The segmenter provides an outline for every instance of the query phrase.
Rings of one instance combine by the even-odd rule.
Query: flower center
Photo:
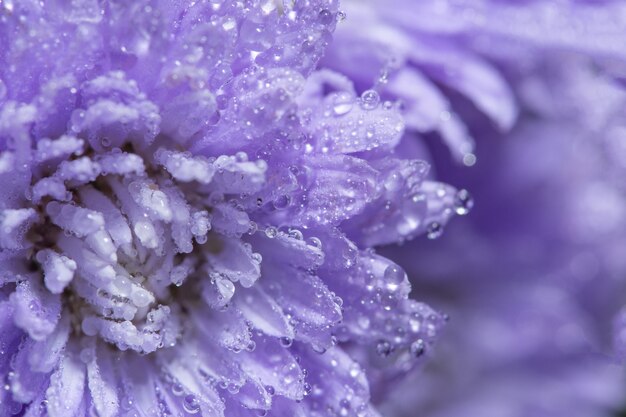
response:
[[[55,171],[48,175],[43,167],[37,175],[28,196],[35,207],[16,214],[12,223],[16,230],[25,227],[30,230],[27,237],[35,261],[43,272],[43,279],[30,279],[18,283],[30,299],[31,309],[50,308],[32,313],[43,321],[40,336],[45,336],[62,314],[70,313],[73,331],[89,336],[98,336],[122,350],[131,349],[141,353],[150,353],[162,347],[173,347],[183,331],[182,318],[186,305],[201,297],[213,308],[224,307],[234,293],[233,281],[241,280],[247,287],[258,277],[260,257],[244,244],[237,248],[252,261],[252,279],[247,271],[239,271],[237,265],[230,266],[228,260],[219,260],[222,251],[232,244],[218,231],[211,231],[211,220],[215,218],[218,225],[230,222],[235,208],[226,204],[219,186],[219,176],[232,174],[244,164],[247,172],[263,175],[265,164],[248,162],[246,155],[207,159],[160,148],[140,156],[131,149],[127,152],[117,149],[90,157],[82,147],[82,140],[76,139],[80,143],[73,157],[60,163]],[[253,222],[235,220],[238,233],[246,232]],[[64,143],[60,138],[53,149],[62,149]],[[205,186],[191,185],[191,181],[205,181]],[[186,193],[184,188],[194,186],[194,193]],[[194,201],[188,201],[184,196],[193,194]],[[207,184],[217,178],[217,186]],[[59,310],[55,317],[54,306]]]

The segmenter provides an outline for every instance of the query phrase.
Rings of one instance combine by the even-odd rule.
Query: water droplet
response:
[[[245,152],[241,151],[240,151],[235,154],[235,157],[238,162],[247,162],[248,160],[248,156]]]
[[[280,343],[283,347],[287,348],[291,346],[293,343],[293,339],[292,339],[288,337],[281,337],[280,339]]]
[[[322,248],[322,243],[320,239],[316,237],[312,237],[308,239],[308,243],[312,246],[317,248],[320,249]]]
[[[350,409],[351,405],[349,401],[345,398],[341,400],[339,404],[341,409],[342,410],[346,410],[346,411]]]
[[[355,265],[358,255],[358,250],[356,246],[351,241],[347,241],[348,246],[343,249],[342,254],[344,262],[344,266],[347,268],[350,268]]]
[[[319,13],[319,20],[322,24],[326,25],[330,23],[333,19],[333,15],[330,11],[326,9],[322,9]]]
[[[278,210],[282,210],[287,208],[290,206],[291,202],[291,197],[287,195],[281,195],[274,200],[273,203],[274,208]]]
[[[289,237],[290,237],[296,240],[303,240],[303,235],[301,231],[297,229],[289,229],[288,233]]]
[[[458,191],[455,197],[454,204],[455,212],[459,215],[464,215],[468,214],[471,210],[474,204],[473,198],[467,190],[463,189]]]
[[[334,97],[333,102],[333,112],[336,116],[340,116],[345,114],[349,112],[353,107],[354,99],[352,95],[346,92],[337,93]]]
[[[84,348],[86,349],[82,349],[79,355],[80,360],[84,363],[86,364],[90,363],[93,359],[94,357],[94,353],[92,349],[90,349]]]
[[[131,299],[134,304],[138,307],[144,307],[151,303],[151,296],[149,292],[143,289],[138,289],[131,294]]]
[[[269,238],[274,238],[276,237],[278,232],[276,228],[272,226],[268,226],[265,231],[266,236]]]
[[[411,355],[412,355],[416,358],[420,357],[425,353],[426,347],[425,342],[421,339],[417,340],[411,344],[410,349],[409,348]]]
[[[339,297],[340,296],[337,296],[333,297],[333,302],[339,306],[340,307],[344,306],[343,305],[343,298]]]
[[[174,383],[171,388],[172,393],[176,396],[180,396],[184,393],[184,389],[182,385],[179,383]]]
[[[476,156],[472,153],[466,153],[463,157],[463,162],[466,166],[470,167],[476,164],[476,160],[477,160]]]
[[[190,394],[186,396],[185,397],[183,401],[183,407],[186,412],[190,414],[195,414],[199,412],[200,410],[200,404],[198,400],[194,395]]]
[[[397,265],[393,264],[387,267],[384,272],[384,279],[390,283],[397,284],[401,283],[404,279],[405,273],[402,268]]]
[[[42,414],[46,412],[47,412],[47,410],[48,400],[43,400],[39,405],[39,410]]]
[[[379,355],[383,357],[386,357],[390,355],[393,349],[390,343],[386,341],[382,340],[377,343],[376,350]]]
[[[380,97],[378,93],[374,90],[369,89],[363,92],[361,96],[361,107],[366,110],[371,110],[377,107],[380,101]]]
[[[433,222],[428,225],[427,230],[427,235],[428,239],[436,239],[440,237],[443,233],[443,226],[439,223],[437,222]]]
[[[95,318],[91,317],[86,317],[82,320],[81,325],[82,331],[88,336],[94,336],[98,333],[99,329],[99,324]]]

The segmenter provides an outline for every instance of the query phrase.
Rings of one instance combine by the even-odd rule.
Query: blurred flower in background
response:
[[[414,376],[414,383],[395,390],[383,409],[391,416],[614,416],[626,401],[626,388],[616,358],[623,357],[626,320],[618,313],[626,298],[626,213],[624,175],[626,168],[626,40],[626,5],[617,1],[461,1],[393,1],[345,2],[346,19],[323,63],[352,75],[364,88],[374,79],[385,98],[400,99],[414,139],[405,149],[432,161],[436,176],[471,191],[475,208],[470,216],[451,223],[438,241],[421,239],[400,247],[388,247],[386,254],[407,267],[416,293],[452,316],[441,342],[423,372]]]

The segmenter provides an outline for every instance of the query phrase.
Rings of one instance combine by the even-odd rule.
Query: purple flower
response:
[[[425,416],[606,416],[624,405],[623,370],[614,363],[611,328],[614,322],[617,350],[626,351],[624,315],[612,318],[625,301],[626,204],[623,184],[626,92],[623,85],[626,56],[622,32],[626,24],[624,3],[616,1],[432,1],[412,2],[399,0],[344,4],[347,24],[339,27],[324,64],[348,74],[362,85],[378,75],[382,97],[403,100],[408,129],[414,136],[413,153],[432,161],[440,179],[468,188],[475,197],[476,209],[465,221],[453,223],[438,242],[421,240],[383,253],[406,266],[417,294],[450,314],[451,320],[428,368],[384,400],[383,411],[390,415],[413,416],[418,409]],[[454,157],[472,168],[454,166],[435,140],[443,137]]]
[[[0,375],[4,378],[0,396],[0,416],[119,416],[242,415],[310,416],[343,415],[374,416],[365,368],[378,378],[393,378],[413,367],[439,332],[444,317],[408,297],[410,286],[402,268],[374,251],[373,246],[406,240],[422,233],[436,234],[451,216],[459,198],[452,187],[427,179],[428,163],[406,157],[405,120],[394,103],[381,100],[376,89],[358,94],[349,79],[328,70],[315,70],[340,17],[335,0],[222,2],[96,1],[3,1],[0,5],[0,260]]]

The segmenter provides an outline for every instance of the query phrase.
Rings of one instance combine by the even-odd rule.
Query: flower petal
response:
[[[73,346],[62,357],[58,367],[50,377],[50,385],[46,392],[47,410],[50,417],[78,417],[84,394],[85,387],[86,371],[84,364],[79,359]]]
[[[15,324],[28,333],[31,338],[38,341],[43,340],[53,332],[59,319],[61,311],[61,300],[59,295],[51,294],[45,289],[34,278],[18,283],[15,291],[11,294],[10,299],[13,306]]]

